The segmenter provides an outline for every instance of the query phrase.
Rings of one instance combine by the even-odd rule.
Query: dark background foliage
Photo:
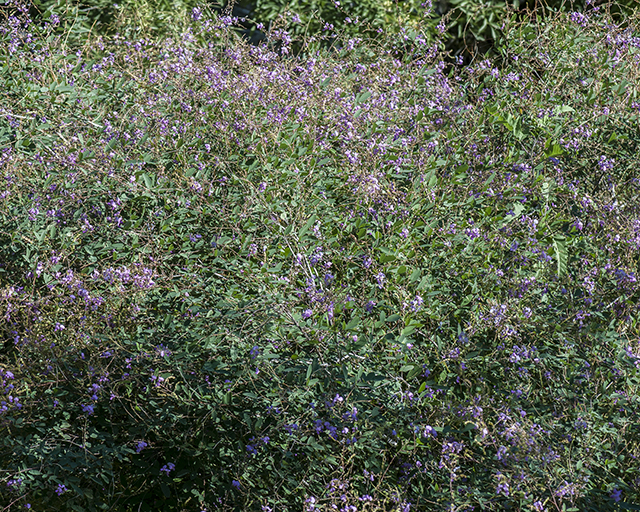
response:
[[[337,2],[333,0],[240,0],[232,3],[213,0],[210,6],[215,10],[229,12],[234,16],[243,19],[241,33],[255,43],[264,39],[264,31],[269,29],[281,16],[287,18],[296,13],[302,22],[291,30],[296,35],[320,32],[326,23],[352,34],[367,33],[381,28],[395,32],[401,26],[410,26],[419,20],[435,29],[443,17],[446,22],[446,46],[455,55],[463,54],[467,62],[473,55],[492,52],[507,17],[514,12],[521,19],[528,19],[533,12],[535,17],[542,17],[561,10],[583,12],[598,6],[606,6],[615,20],[619,21],[632,12],[637,0],[621,0],[611,3],[601,0],[450,0],[432,1],[412,0],[365,0]],[[78,12],[84,17],[81,21],[86,27],[95,27],[99,32],[111,33],[120,8],[128,3],[134,6],[133,11],[140,10],[148,12],[147,24],[157,32],[163,32],[180,11],[189,11],[198,4],[198,0],[123,0],[122,4],[108,0],[82,0],[77,4],[80,8]],[[64,5],[75,5],[67,0],[35,0],[31,14],[37,18],[39,13],[54,5],[64,10]],[[431,4],[431,15],[425,20],[424,12]],[[345,19],[362,20],[359,24],[345,23]],[[265,26],[262,30],[257,28],[258,23]]]

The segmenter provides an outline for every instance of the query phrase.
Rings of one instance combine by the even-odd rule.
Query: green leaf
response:
[[[165,484],[167,483],[161,481],[160,484],[163,495],[167,498],[168,498],[171,496],[171,492],[169,487]]]
[[[556,255],[557,267],[557,271],[558,277],[562,277],[567,271],[568,252],[566,247],[565,238],[558,236],[554,238],[554,247]]]
[[[356,328],[360,325],[361,321],[361,318],[359,317],[354,317],[346,326],[346,330],[350,331]]]
[[[564,150],[557,144],[550,142],[552,141],[548,141],[545,145],[545,157],[548,158],[552,158],[563,155],[564,154]]]
[[[570,112],[575,112],[575,109],[572,107],[567,105],[563,105],[561,106],[555,107],[554,111],[556,115],[563,113]]]
[[[542,191],[543,195],[545,198],[545,200],[549,201],[551,193],[555,188],[555,180],[551,179],[549,181],[545,181],[542,186]]]
[[[154,181],[153,178],[146,173],[144,173],[143,172],[142,177],[147,188],[152,189]]]
[[[370,91],[366,91],[363,93],[357,98],[356,103],[359,104],[364,102],[371,96],[371,92]]]
[[[421,366],[416,364],[417,365],[414,365],[411,371],[409,371],[408,375],[407,373],[406,380],[410,380],[414,378],[422,371],[422,367]]]
[[[416,327],[415,325],[408,325],[410,326],[406,326],[401,332],[401,335],[406,336],[410,335],[412,333],[415,331]]]
[[[298,234],[299,238],[302,238],[304,234],[308,232],[311,227],[313,226],[316,221],[317,217],[314,213],[307,222],[301,229]]]

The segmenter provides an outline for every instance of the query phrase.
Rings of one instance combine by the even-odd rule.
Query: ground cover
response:
[[[70,17],[52,11],[45,24],[31,22],[24,7],[9,5],[0,29],[0,326],[4,344],[0,352],[0,502],[5,510],[338,510],[634,510],[640,500],[638,282],[640,235],[638,163],[638,70],[640,47],[637,16],[616,25],[603,7],[526,24],[506,21],[497,60],[478,59],[466,67],[443,54],[436,35],[413,29],[369,39],[320,33],[299,41],[303,52],[293,57],[287,25],[271,32],[266,43],[254,48],[233,34],[234,18],[196,9],[163,37],[149,37],[126,15],[113,38],[87,33]],[[339,41],[327,50],[322,37]]]

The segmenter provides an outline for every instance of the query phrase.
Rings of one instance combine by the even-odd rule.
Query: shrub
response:
[[[342,40],[327,50],[320,37],[303,39],[298,57],[287,53],[290,33],[273,31],[265,43],[254,48],[234,35],[232,17],[215,15],[202,6],[154,38],[124,17],[118,35],[103,38],[50,11],[38,25],[23,12],[6,18],[0,31],[2,109],[0,121],[0,298],[4,344],[0,362],[1,409],[0,496],[8,511],[29,506],[38,510],[368,510],[607,510],[640,500],[638,456],[638,236],[638,17],[618,27],[603,9],[586,14],[560,14],[532,25],[507,20],[498,58],[464,66],[445,63],[442,42],[419,30]]]

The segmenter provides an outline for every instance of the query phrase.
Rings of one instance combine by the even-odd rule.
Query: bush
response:
[[[617,26],[605,10],[564,14],[532,24],[507,20],[498,58],[465,66],[445,63],[442,41],[413,27],[404,34],[340,39],[327,50],[322,41],[341,37],[331,31],[301,40],[300,55],[289,55],[290,32],[274,29],[265,43],[253,48],[234,34],[232,17],[215,15],[202,6],[179,20],[160,38],[123,15],[115,37],[86,33],[73,19],[49,11],[37,25],[23,11],[6,18],[1,28],[0,207],[0,332],[6,340],[0,359],[1,410],[0,497],[7,510],[193,510],[426,510],[611,510],[640,501],[638,369],[638,142],[638,17]]]

